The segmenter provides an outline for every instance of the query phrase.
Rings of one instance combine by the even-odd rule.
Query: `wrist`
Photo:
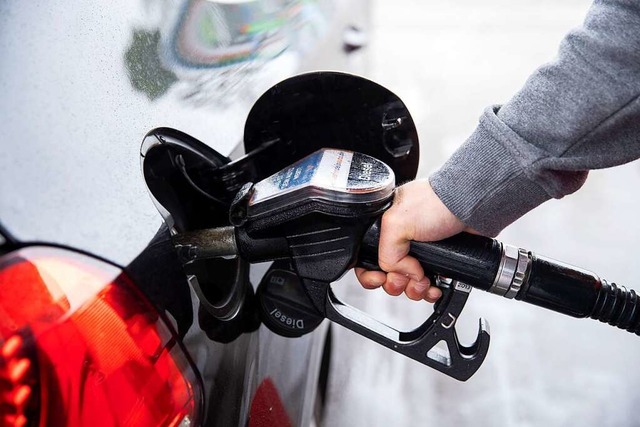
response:
[[[519,163],[519,157],[513,155],[510,149],[510,139],[518,137],[495,115],[497,109],[486,109],[477,128],[469,138],[440,169],[430,176],[429,181],[434,192],[445,206],[464,223],[483,234],[494,237],[505,227],[532,209],[550,198],[547,192],[527,175],[524,166]]]
[[[407,183],[397,189],[394,204],[385,215],[388,223],[392,223],[396,229],[403,230],[407,240],[430,241],[441,240],[463,231],[468,228],[458,217],[454,215],[440,199],[426,179],[422,179]]]

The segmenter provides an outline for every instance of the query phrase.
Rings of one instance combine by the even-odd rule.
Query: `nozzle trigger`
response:
[[[315,306],[329,319],[390,349],[413,359],[460,381],[467,381],[479,368],[487,355],[490,338],[488,324],[484,319],[479,319],[479,330],[475,342],[469,346],[465,346],[460,343],[455,328],[455,324],[460,315],[472,288],[464,283],[437,278],[437,286],[443,291],[443,295],[435,307],[434,313],[422,324],[412,331],[407,332],[399,331],[342,302],[336,297],[328,283],[305,279],[303,284]]]

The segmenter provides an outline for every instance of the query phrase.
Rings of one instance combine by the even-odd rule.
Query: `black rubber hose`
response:
[[[589,317],[611,325],[635,334],[640,336],[640,299],[634,290],[627,289],[623,286],[619,287],[614,283],[610,284],[603,280],[594,309]]]
[[[601,279],[595,274],[589,271],[530,253],[531,267],[525,282],[516,299],[520,300],[571,316],[581,318],[589,317],[631,332],[640,335],[640,299],[635,291],[627,289]]]

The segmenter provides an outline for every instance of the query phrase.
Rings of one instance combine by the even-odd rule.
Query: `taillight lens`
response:
[[[193,369],[171,330],[153,307],[118,268],[84,255],[56,248],[27,247],[0,258],[0,426],[45,425],[50,426],[188,426],[195,422],[200,402],[200,387]]]

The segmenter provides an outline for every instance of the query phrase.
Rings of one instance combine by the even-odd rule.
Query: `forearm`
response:
[[[558,198],[577,190],[586,178],[587,170],[617,165],[640,157],[640,6],[640,2],[596,1],[590,11],[583,27],[570,33],[562,43],[557,60],[542,67],[533,74],[522,89],[505,106],[487,109],[474,133],[441,169],[430,178],[433,189],[449,209],[468,225],[486,234],[495,235],[504,227],[549,198]]]

